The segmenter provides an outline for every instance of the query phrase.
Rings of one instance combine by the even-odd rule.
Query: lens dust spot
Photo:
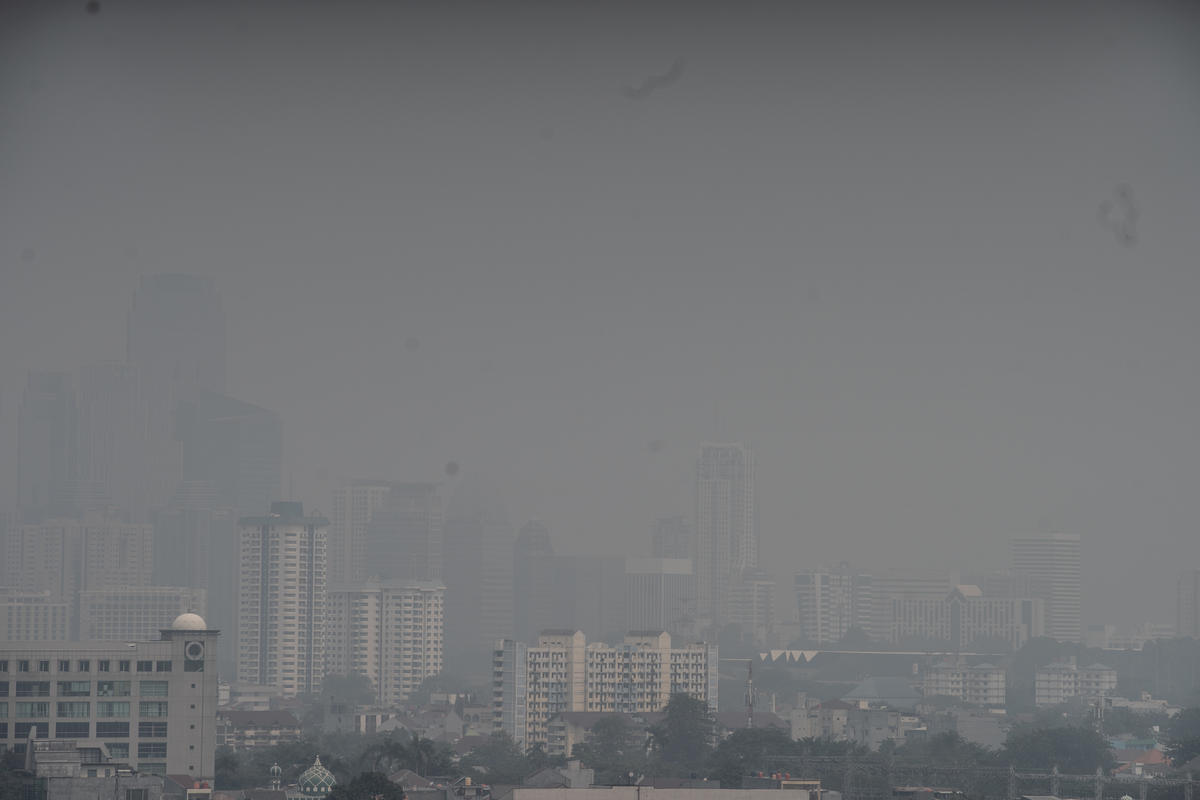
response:
[[[404,341],[403,345],[405,349],[411,352],[417,350],[420,346],[420,339],[414,336],[409,336]]]
[[[449,461],[445,467],[445,474],[449,477],[453,477],[457,475],[459,471],[459,464],[455,461]]]
[[[657,453],[666,448],[666,442],[660,439],[656,439],[649,442],[647,447],[650,453]]]
[[[35,248],[25,248],[21,253],[21,261],[27,264],[32,263],[36,260],[37,254]]]
[[[100,3],[96,0],[91,0],[85,4],[85,9],[88,14],[98,14],[101,8]]]

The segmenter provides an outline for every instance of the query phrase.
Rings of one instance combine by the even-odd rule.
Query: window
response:
[[[8,730],[8,722],[0,723],[0,739],[4,739],[7,738]],[[3,747],[4,746],[0,745],[0,754],[4,753],[3,752]]]
[[[57,722],[55,725],[55,738],[88,738],[90,734],[90,722]]]
[[[109,672],[111,665],[111,660],[98,660],[97,665],[99,672]]]
[[[164,661],[156,661],[156,672],[172,672],[172,662],[168,660]]]
[[[78,672],[90,672],[90,667],[91,663],[90,660],[84,659],[78,661]]]
[[[130,714],[130,702],[126,701],[99,701],[96,705],[96,716],[99,718],[128,718]]]
[[[50,660],[38,660],[38,672],[50,672]]]
[[[139,682],[139,692],[142,697],[167,697],[169,685],[167,681],[156,681],[144,680]]]
[[[50,682],[18,681],[16,685],[15,697],[50,697]]]
[[[18,660],[18,672],[26,672],[26,673],[30,671],[30,661],[26,660]]]
[[[168,745],[164,742],[138,742],[138,758],[159,758],[164,759],[167,757],[166,750]]]
[[[63,697],[88,697],[91,693],[91,681],[58,681],[58,696]]]
[[[97,681],[97,696],[104,697],[126,697],[131,695],[131,681]]]
[[[147,660],[138,660],[136,666],[136,672],[153,672],[153,661]]]
[[[125,794],[125,800],[147,800],[147,789],[141,788],[143,789],[126,789]],[[128,757],[127,751],[123,757]]]
[[[7,718],[8,714],[8,702],[0,702],[0,719]]]
[[[128,759],[129,755],[129,742],[107,742],[105,745],[111,758],[115,760],[120,759]]]
[[[143,701],[139,703],[139,716],[144,717],[166,717],[168,713],[168,703],[164,701],[163,702],[151,701]]]
[[[166,763],[161,763],[139,762],[137,766],[138,771],[148,774],[157,775],[166,775]]]
[[[96,734],[97,738],[128,738],[129,734],[129,722],[97,722],[96,727]],[[112,751],[112,743],[109,744],[110,754]]]
[[[184,672],[204,672],[204,660],[184,660]]]
[[[9,693],[9,681],[4,681],[0,683],[0,697],[7,697]]]
[[[163,738],[167,737],[167,722],[139,722],[138,727],[138,736],[149,738]]]
[[[59,702],[57,705],[57,711],[56,716],[60,718],[88,718],[90,715],[90,703],[86,702]]]
[[[58,672],[70,672],[70,661],[65,659],[60,659],[58,662]]]
[[[50,706],[49,702],[16,702],[14,710],[14,716],[20,718],[33,718],[37,719],[49,717],[49,710]]]
[[[48,723],[44,722],[37,723],[29,722],[18,722],[14,724],[14,738],[23,740],[29,738],[30,731],[36,728],[37,731],[36,738],[43,739],[49,738]]]
[[[8,660],[0,659],[0,672],[9,672],[9,664]]]
[[[127,660],[119,660],[118,663],[118,671],[123,672],[130,672],[131,662]]]

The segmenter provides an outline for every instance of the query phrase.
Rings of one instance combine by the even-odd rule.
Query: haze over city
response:
[[[89,14],[82,3],[6,2],[0,22],[0,508],[16,510],[18,418],[28,370],[76,371],[89,362],[126,359],[126,323],[140,277],[179,272],[213,279],[226,320],[227,394],[280,414],[284,455],[278,497],[330,514],[333,490],[354,478],[486,484],[517,529],[536,517],[562,552],[646,556],[656,518],[692,514],[701,442],[740,442],[753,449],[759,558],[787,596],[792,573],[822,563],[991,570],[1008,566],[1011,538],[1065,532],[1081,536],[1084,623],[1174,622],[1177,573],[1200,566],[1200,431],[1196,415],[1200,228],[1200,24],[1195,5],[1168,2],[729,5],[105,3]],[[678,73],[642,97],[623,91],[679,64]]]

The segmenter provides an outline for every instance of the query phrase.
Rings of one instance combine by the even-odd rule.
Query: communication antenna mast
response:
[[[754,706],[757,699],[757,693],[754,687],[753,680],[753,657],[748,660],[748,675],[746,687],[745,698],[747,710],[747,728],[754,728]]]

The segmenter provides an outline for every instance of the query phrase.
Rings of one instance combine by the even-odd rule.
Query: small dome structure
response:
[[[329,792],[336,783],[336,780],[331,772],[321,764],[319,754],[312,765],[299,776],[298,784],[300,791],[305,795],[323,796]]]
[[[174,630],[193,630],[202,631],[207,630],[207,625],[204,619],[200,616],[194,613],[189,612],[177,616],[170,627]]]
[[[282,776],[282,768],[277,764],[279,763],[274,763],[269,771],[271,776],[274,778],[278,778]]]

